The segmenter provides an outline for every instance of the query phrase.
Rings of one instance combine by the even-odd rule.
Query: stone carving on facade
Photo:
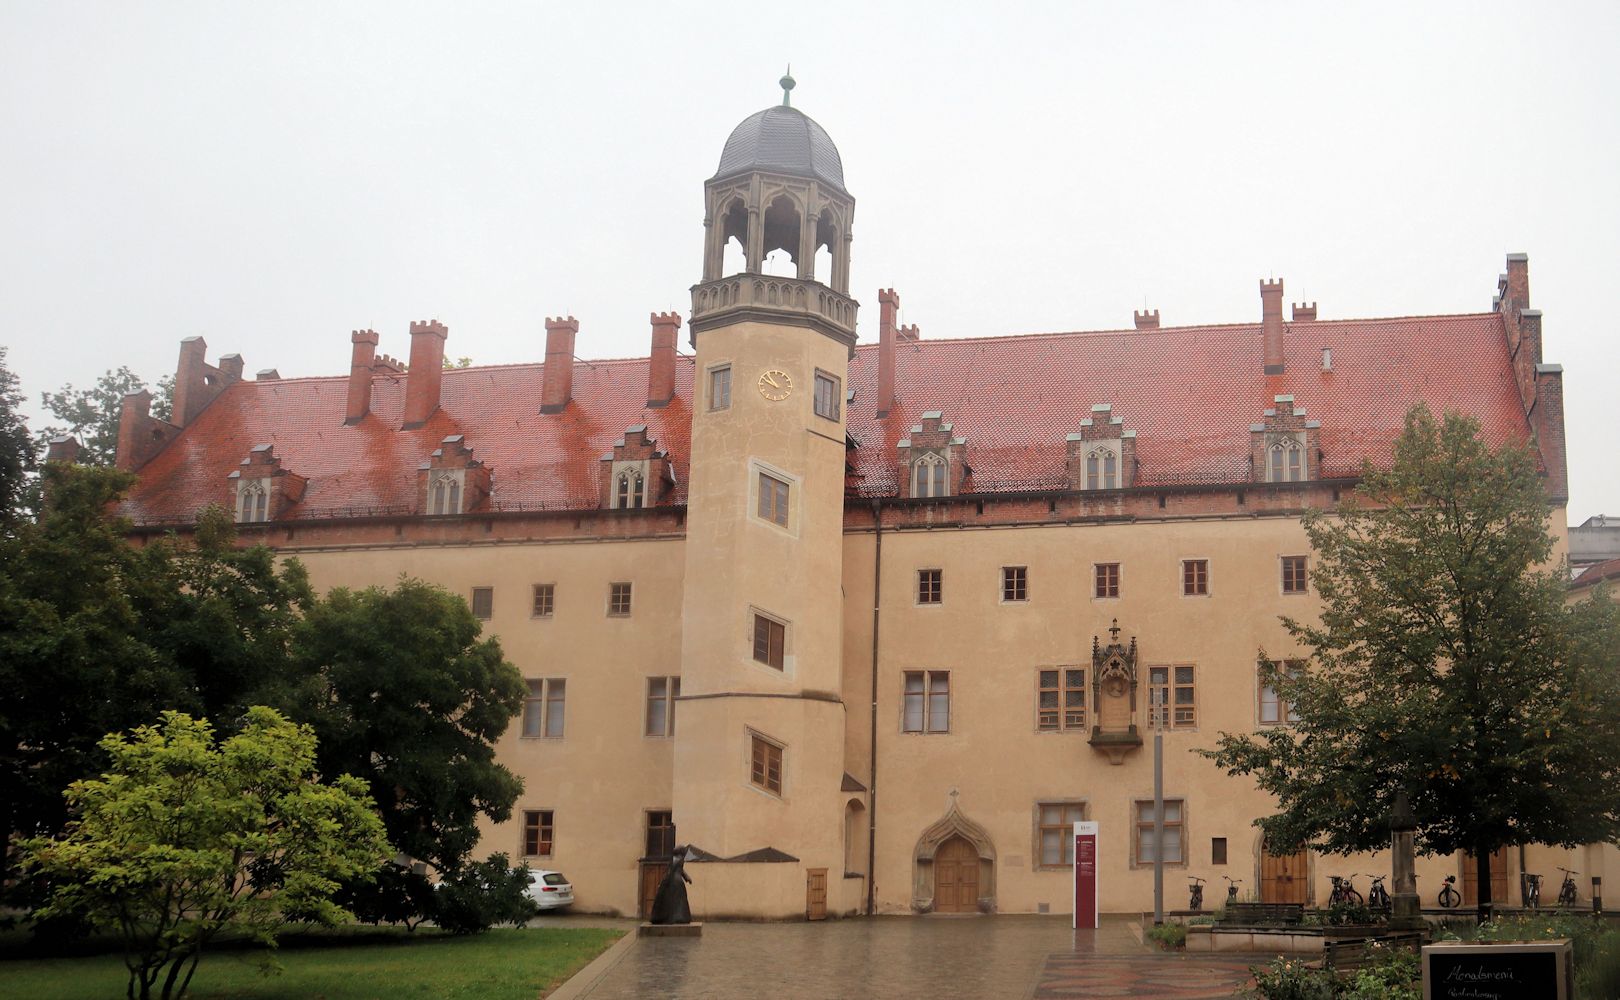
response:
[[[1092,661],[1092,691],[1094,722],[1090,743],[1093,747],[1108,754],[1111,764],[1121,764],[1126,754],[1142,745],[1136,717],[1138,698],[1137,643],[1134,635],[1127,646],[1119,641],[1120,629],[1115,618],[1109,630],[1112,641],[1106,646],[1101,645],[1100,637],[1094,635]]]

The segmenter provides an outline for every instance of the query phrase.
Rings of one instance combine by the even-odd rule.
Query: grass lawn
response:
[[[233,948],[204,953],[188,995],[193,1000],[248,998],[255,1000],[405,1000],[439,998],[462,1000],[532,1000],[544,990],[555,987],[611,945],[623,932],[607,929],[530,929],[499,929],[478,935],[457,937],[422,928],[413,934],[387,929],[352,928],[340,936],[286,938],[275,956],[284,971],[265,977],[258,967],[264,952]],[[117,1000],[125,995],[127,973],[118,954],[42,959],[18,958],[15,946],[0,964],[0,996],[44,1000]]]

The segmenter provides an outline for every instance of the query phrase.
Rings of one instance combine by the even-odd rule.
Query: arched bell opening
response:
[[[776,197],[766,208],[763,218],[763,246],[764,260],[761,269],[762,273],[788,277],[797,277],[802,221],[799,209],[791,197],[785,194]]]
[[[718,276],[729,276],[749,271],[747,259],[749,213],[742,198],[736,197],[731,200],[720,217],[719,239],[721,246]]]
[[[824,210],[816,222],[815,243],[812,272],[810,277],[830,286],[834,285],[835,276],[834,257],[836,250],[841,244],[830,210]]]

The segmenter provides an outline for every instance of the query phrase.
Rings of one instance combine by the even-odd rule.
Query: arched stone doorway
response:
[[[913,909],[919,912],[962,913],[993,912],[995,905],[995,850],[987,831],[962,813],[956,801],[957,793],[952,791],[950,805],[945,814],[920,835],[914,855]]]
[[[1312,859],[1308,848],[1294,853],[1274,854],[1266,848],[1263,833],[1257,840],[1255,880],[1254,884],[1257,897],[1261,902],[1309,904],[1313,901]]]

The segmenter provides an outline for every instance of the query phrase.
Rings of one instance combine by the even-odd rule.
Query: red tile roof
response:
[[[1620,580],[1620,557],[1589,566],[1573,579],[1569,585],[1570,589],[1577,589],[1592,586],[1606,580]]]
[[[1287,370],[1280,376],[1263,376],[1261,326],[1253,324],[905,342],[897,349],[895,410],[881,422],[874,417],[878,346],[861,345],[849,367],[848,431],[858,444],[852,488],[862,496],[897,495],[896,447],[926,411],[939,410],[966,444],[973,491],[1065,489],[1065,439],[1102,402],[1137,435],[1138,486],[1220,484],[1248,481],[1250,432],[1277,395],[1291,394],[1310,420],[1321,421],[1322,478],[1354,476],[1364,457],[1387,463],[1407,409],[1418,401],[1475,415],[1489,441],[1526,440],[1530,433],[1510,368],[1502,319],[1490,314],[1291,323],[1286,336]],[[676,366],[676,397],[665,409],[646,409],[648,359],[575,362],[572,403],[562,415],[539,414],[543,364],[445,370],[440,409],[422,429],[399,430],[405,388],[401,377],[374,376],[371,414],[356,426],[344,426],[347,377],[242,382],[231,385],[145,467],[122,512],[140,522],[189,520],[203,503],[231,501],[229,474],[257,444],[272,444],[283,468],[308,478],[307,492],[282,518],[415,512],[418,467],[447,435],[460,434],[492,472],[495,510],[593,508],[599,505],[598,461],[630,425],[641,424],[672,458],[678,483],[664,503],[685,503],[694,361],[682,356]],[[1332,349],[1332,371],[1321,370],[1322,348]]]

